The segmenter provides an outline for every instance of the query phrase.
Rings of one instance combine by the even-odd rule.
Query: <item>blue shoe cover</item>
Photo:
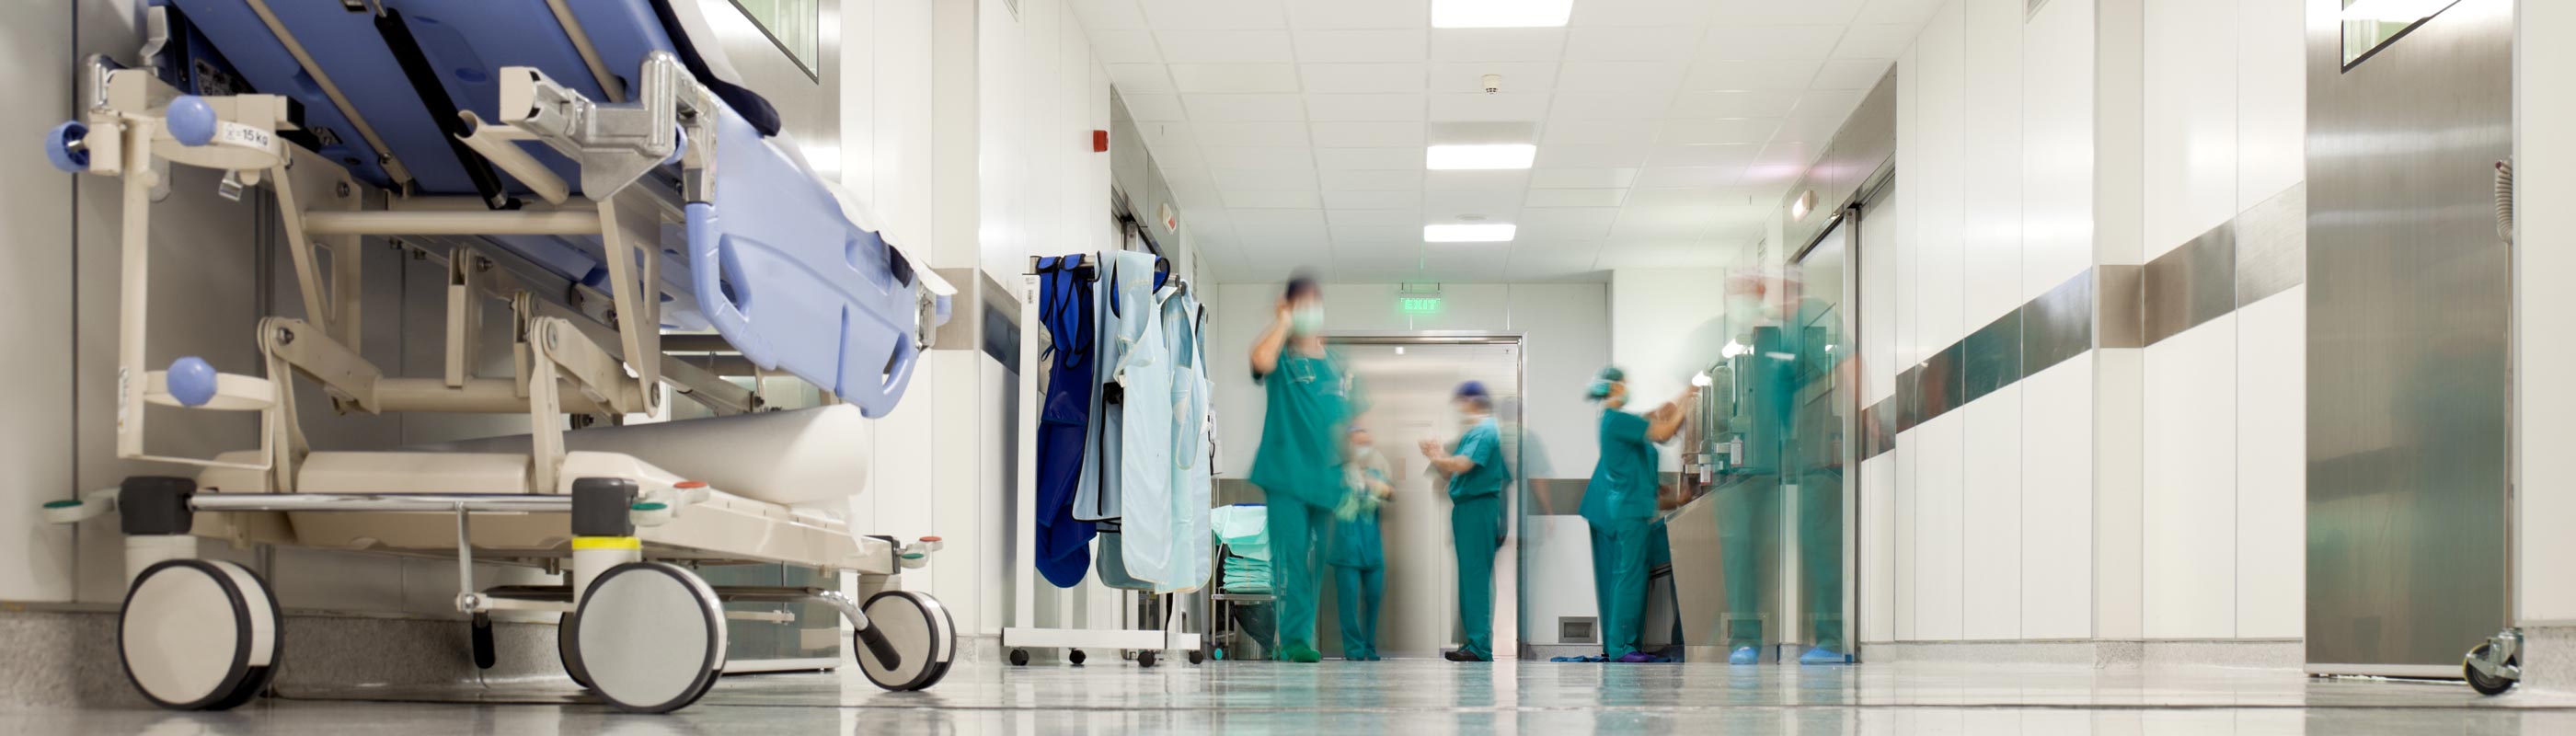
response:
[[[1730,664],[1737,665],[1749,665],[1758,664],[1760,659],[1758,651],[1752,647],[1742,647],[1734,650],[1729,657]]]
[[[1849,659],[1845,654],[1821,647],[1816,647],[1807,651],[1798,659],[1802,665],[1843,664],[1849,663]]]

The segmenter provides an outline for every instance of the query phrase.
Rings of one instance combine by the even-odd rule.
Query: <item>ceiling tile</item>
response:
[[[1106,64],[1105,67],[1115,87],[1120,93],[1169,94],[1177,91],[1166,72],[1164,66],[1159,64]]]
[[[1354,210],[1377,209],[1397,209],[1410,211],[1423,205],[1423,193],[1417,189],[1371,191],[1353,190],[1325,190],[1322,195],[1324,205],[1328,208]]]
[[[1198,147],[1157,148],[1151,150],[1154,161],[1166,171],[1204,169],[1206,160]]]
[[[1296,61],[1286,31],[1201,30],[1197,31],[1157,31],[1156,36],[1165,60],[1172,63],[1284,63]]]
[[[1441,62],[1430,64],[1429,83],[1431,91],[1450,93],[1483,93],[1483,75],[1492,74],[1501,76],[1501,90],[1506,93],[1544,92],[1555,88],[1558,66],[1556,62]]]
[[[1098,61],[1105,63],[1159,63],[1162,59],[1150,32],[1138,30],[1095,30],[1089,34],[1092,49]]]
[[[1333,223],[1329,232],[1336,245],[1365,243],[1374,244],[1397,244],[1418,245],[1421,241],[1421,230],[1419,224],[1387,225],[1349,225]]]
[[[1855,20],[1860,23],[1901,25],[1921,29],[1947,0],[1868,0]]]
[[[1306,91],[1318,93],[1416,93],[1425,90],[1426,73],[1424,65],[1419,63],[1309,64],[1299,65]]]
[[[1429,16],[1428,0],[1289,0],[1286,4],[1291,24],[1299,28],[1337,29],[1360,28],[1426,28]]]
[[[1424,144],[1423,124],[1415,122],[1356,122],[1331,121],[1311,123],[1312,144],[1321,147],[1374,147],[1419,146]]]
[[[1285,28],[1286,22],[1278,0],[1137,0],[1149,24],[1157,30],[1265,29]]]
[[[1319,148],[1314,150],[1313,155],[1316,165],[1322,169],[1400,169],[1421,170],[1424,165],[1424,149],[1417,147],[1371,147],[1367,148]]]
[[[1605,237],[1615,223],[1619,212],[1617,207],[1542,207],[1532,206],[1521,210],[1516,217],[1518,239],[1538,241],[1558,240],[1591,241]]]
[[[1297,189],[1311,189],[1316,187],[1316,173],[1310,168],[1268,169],[1247,169],[1219,168],[1211,171],[1214,181],[1220,189],[1226,192]]]
[[[1551,116],[1557,119],[1645,119],[1662,117],[1669,106],[1671,96],[1630,93],[1559,92],[1554,95]]]
[[[1318,121],[1421,121],[1425,115],[1425,96],[1420,94],[1308,94],[1306,98],[1306,110],[1310,119]]]
[[[1419,189],[1423,186],[1423,172],[1418,170],[1323,170],[1320,183],[1325,190],[1348,190],[1353,191]]]
[[[1182,93],[1293,93],[1301,91],[1295,64],[1175,64],[1168,67],[1177,88]]]
[[[1678,60],[1690,57],[1699,39],[1700,27],[1696,25],[1660,25],[1647,27],[1606,27],[1572,28],[1568,34],[1563,56],[1569,60]]]
[[[1214,122],[1196,124],[1193,129],[1194,135],[1201,145],[1220,146],[1309,146],[1310,140],[1305,124],[1301,122],[1274,121],[1270,122],[1242,122],[1238,123]]]
[[[1275,233],[1289,237],[1299,237],[1320,240],[1327,234],[1322,209],[1268,209],[1238,211],[1231,213],[1237,234],[1249,242],[1249,235],[1257,233]]]
[[[1592,93],[1640,95],[1666,99],[1679,87],[1687,67],[1678,62],[1602,61],[1569,61],[1562,64],[1557,83],[1562,90]]]
[[[1304,119],[1305,113],[1298,96],[1286,94],[1190,94],[1182,96],[1193,121],[1206,122],[1249,121],[1296,121]]]
[[[1424,193],[1423,209],[1426,223],[1467,222],[1514,222],[1513,215],[1520,207],[1524,192],[1517,190],[1457,190],[1453,191],[1430,191]],[[1473,219],[1469,216],[1482,216],[1482,220]]]
[[[1848,117],[1868,93],[1864,90],[1811,90],[1801,95],[1790,114],[1798,117],[1840,120]]]
[[[1825,62],[1810,85],[1814,89],[1868,90],[1876,86],[1884,77],[1893,64],[1891,59],[1839,59]]]
[[[1294,33],[1298,60],[1307,63],[1419,62],[1426,60],[1426,32],[1421,30],[1349,30],[1315,31],[1300,30]]]
[[[1413,228],[1417,235],[1423,220],[1421,211],[1417,208],[1405,209],[1328,209],[1328,219],[1334,226],[1385,226]]]
[[[1717,90],[1680,93],[1667,114],[1675,117],[1698,118],[1709,117],[1776,117],[1788,115],[1799,103],[1801,92],[1794,90]]]
[[[1566,30],[1559,28],[1492,28],[1488,29],[1434,29],[1431,33],[1431,58],[1440,61],[1556,61],[1561,60]]]
[[[1698,268],[1724,266],[1740,246],[1710,242],[1696,243],[1657,242],[1623,246],[1616,245],[1604,248],[1595,265],[1604,269],[1655,268]]]
[[[1844,30],[1844,26],[1834,25],[1799,26],[1751,26],[1727,24],[1710,29],[1698,51],[1697,59],[1767,60],[1772,59],[1824,59],[1830,57]]]
[[[1425,172],[1424,189],[1435,191],[1509,190],[1517,191],[1528,188],[1530,175],[1528,170],[1440,170]]]
[[[1716,19],[1721,23],[1754,25],[1819,24],[1839,25],[1851,23],[1867,0],[1796,0],[1792,2],[1777,0],[1713,0]]]
[[[1229,208],[1312,208],[1320,206],[1320,200],[1316,191],[1309,189],[1297,190],[1224,190],[1223,200]]]
[[[1308,149],[1288,147],[1207,147],[1203,149],[1211,169],[1287,169],[1310,168],[1314,166],[1314,157]]]
[[[1547,117],[1549,98],[1547,93],[1502,93],[1498,94],[1468,93],[1464,94],[1436,94],[1430,96],[1429,118],[1435,121],[1536,121]]]
[[[1631,186],[1637,177],[1638,168],[1617,168],[1569,169],[1534,169],[1531,173],[1530,186],[1534,188],[1569,188],[1616,189]]]
[[[1766,146],[1747,171],[1740,183],[1749,186],[1791,182],[1801,177],[1825,144],[1794,141],[1779,141]]]
[[[1639,216],[1641,212],[1649,210],[1668,210],[1678,208],[1715,208],[1728,202],[1726,190],[1712,187],[1693,188],[1640,188],[1632,190],[1627,202],[1628,206],[1622,213],[1623,224],[1627,218]]]
[[[1581,0],[1575,3],[1570,24],[1576,27],[1603,26],[1696,26],[1710,21],[1713,7],[1709,0]]]
[[[1893,25],[1865,24],[1850,26],[1834,50],[1832,57],[1846,59],[1893,59],[1900,55],[1919,36],[1923,25]]]
[[[1687,145],[1710,144],[1757,144],[1767,142],[1782,125],[1778,118],[1715,118],[1711,119],[1679,119],[1666,121],[1656,139],[1658,143]],[[1212,141],[1203,129],[1201,139]]]
[[[1626,189],[1531,189],[1524,200],[1524,207],[1615,207],[1621,205],[1626,195]]]
[[[1125,103],[1132,119],[1140,123],[1152,121],[1180,121],[1186,119],[1186,113],[1177,96],[1165,93],[1136,93],[1122,88],[1119,92],[1121,98]]]
[[[1711,188],[1729,186],[1742,176],[1744,166],[1718,166],[1714,167],[1649,167],[1642,170],[1636,180],[1635,187],[1688,187]]]
[[[1633,143],[1652,139],[1658,128],[1657,120],[1641,118],[1619,119],[1596,119],[1573,118],[1552,120],[1546,123],[1541,142],[1546,145],[1571,145]]]
[[[1650,165],[1679,167],[1700,166],[1741,166],[1751,163],[1760,152],[1760,146],[1744,144],[1715,144],[1711,145],[1662,145],[1655,148],[1648,160]]]
[[[1140,30],[1147,27],[1146,20],[1134,0],[1069,0],[1083,28],[1091,31],[1112,30]]]
[[[1541,146],[1535,164],[1539,168],[1613,168],[1638,166],[1646,159],[1650,146],[1639,144]]]
[[[1692,91],[1711,90],[1768,90],[1805,89],[1821,66],[1821,62],[1812,60],[1705,60],[1694,64],[1684,82],[1684,89]]]
[[[1820,145],[1830,141],[1838,132],[1845,120],[1838,118],[1799,117],[1788,119],[1773,140],[1811,143]]]
[[[1185,148],[1199,146],[1193,125],[1177,122],[1144,122],[1137,125],[1140,137],[1150,150],[1158,151],[1168,148]]]

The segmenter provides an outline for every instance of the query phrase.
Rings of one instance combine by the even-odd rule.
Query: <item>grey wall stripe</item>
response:
[[[2300,183],[2144,265],[2100,265],[2078,275],[1897,374],[1894,396],[1860,410],[1861,456],[1864,460],[1895,449],[1898,434],[2094,348],[2142,348],[2304,282],[2307,246],[2305,185]]]

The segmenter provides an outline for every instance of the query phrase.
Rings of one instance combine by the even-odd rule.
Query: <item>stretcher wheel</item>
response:
[[[2517,684],[2517,680],[2499,676],[2490,676],[2483,673],[2473,664],[2464,662],[2463,669],[2466,681],[2476,692],[2486,696],[2500,695],[2510,690]],[[2465,660],[2474,660],[2483,658],[2488,655],[2491,645],[2481,644],[2470,652]],[[2519,667],[2518,656],[2507,658],[2505,665]]]
[[[870,681],[889,691],[914,691],[929,688],[945,677],[954,661],[956,633],[948,611],[931,596],[913,591],[890,590],[871,596],[863,607],[870,629],[853,634],[853,655]],[[1015,652],[1015,663],[1025,661],[1025,652]],[[893,655],[889,662],[883,654]]]
[[[1081,666],[1085,661],[1087,656],[1083,650],[1079,649],[1071,649],[1067,656],[1069,662],[1075,666]]]
[[[727,645],[724,611],[712,588],[691,571],[662,562],[634,562],[617,565],[598,576],[584,593],[575,612],[572,656],[566,663],[610,704],[630,712],[661,713],[686,707],[705,695],[722,673]]]
[[[558,651],[560,661],[568,677],[578,685],[586,689],[594,688],[578,657],[577,636],[577,618],[571,611],[559,615],[558,624]]]
[[[1015,666],[1026,666],[1031,658],[1025,649],[1013,649],[1008,656],[1008,661]]]
[[[159,562],[144,570],[129,591],[120,614],[118,647],[125,673],[138,692],[158,706],[176,710],[226,710],[250,701],[272,681],[279,663],[282,615],[268,585],[252,571],[230,562],[182,559]]]
[[[1195,665],[1202,664],[1206,659],[1206,655],[1202,652],[1198,650],[1192,650],[1187,653],[1187,660],[1190,664]]]
[[[1154,651],[1149,650],[1137,653],[1136,661],[1141,668],[1151,668],[1157,665],[1159,657],[1158,653]]]
[[[473,661],[478,669],[490,669],[497,664],[497,649],[492,621],[487,613],[474,613],[471,618],[469,624],[470,643]]]

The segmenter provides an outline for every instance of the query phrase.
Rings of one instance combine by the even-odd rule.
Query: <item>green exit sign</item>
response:
[[[1400,301],[1400,308],[1402,312],[1410,314],[1427,314],[1440,312],[1441,300],[1437,297],[1402,297]]]

